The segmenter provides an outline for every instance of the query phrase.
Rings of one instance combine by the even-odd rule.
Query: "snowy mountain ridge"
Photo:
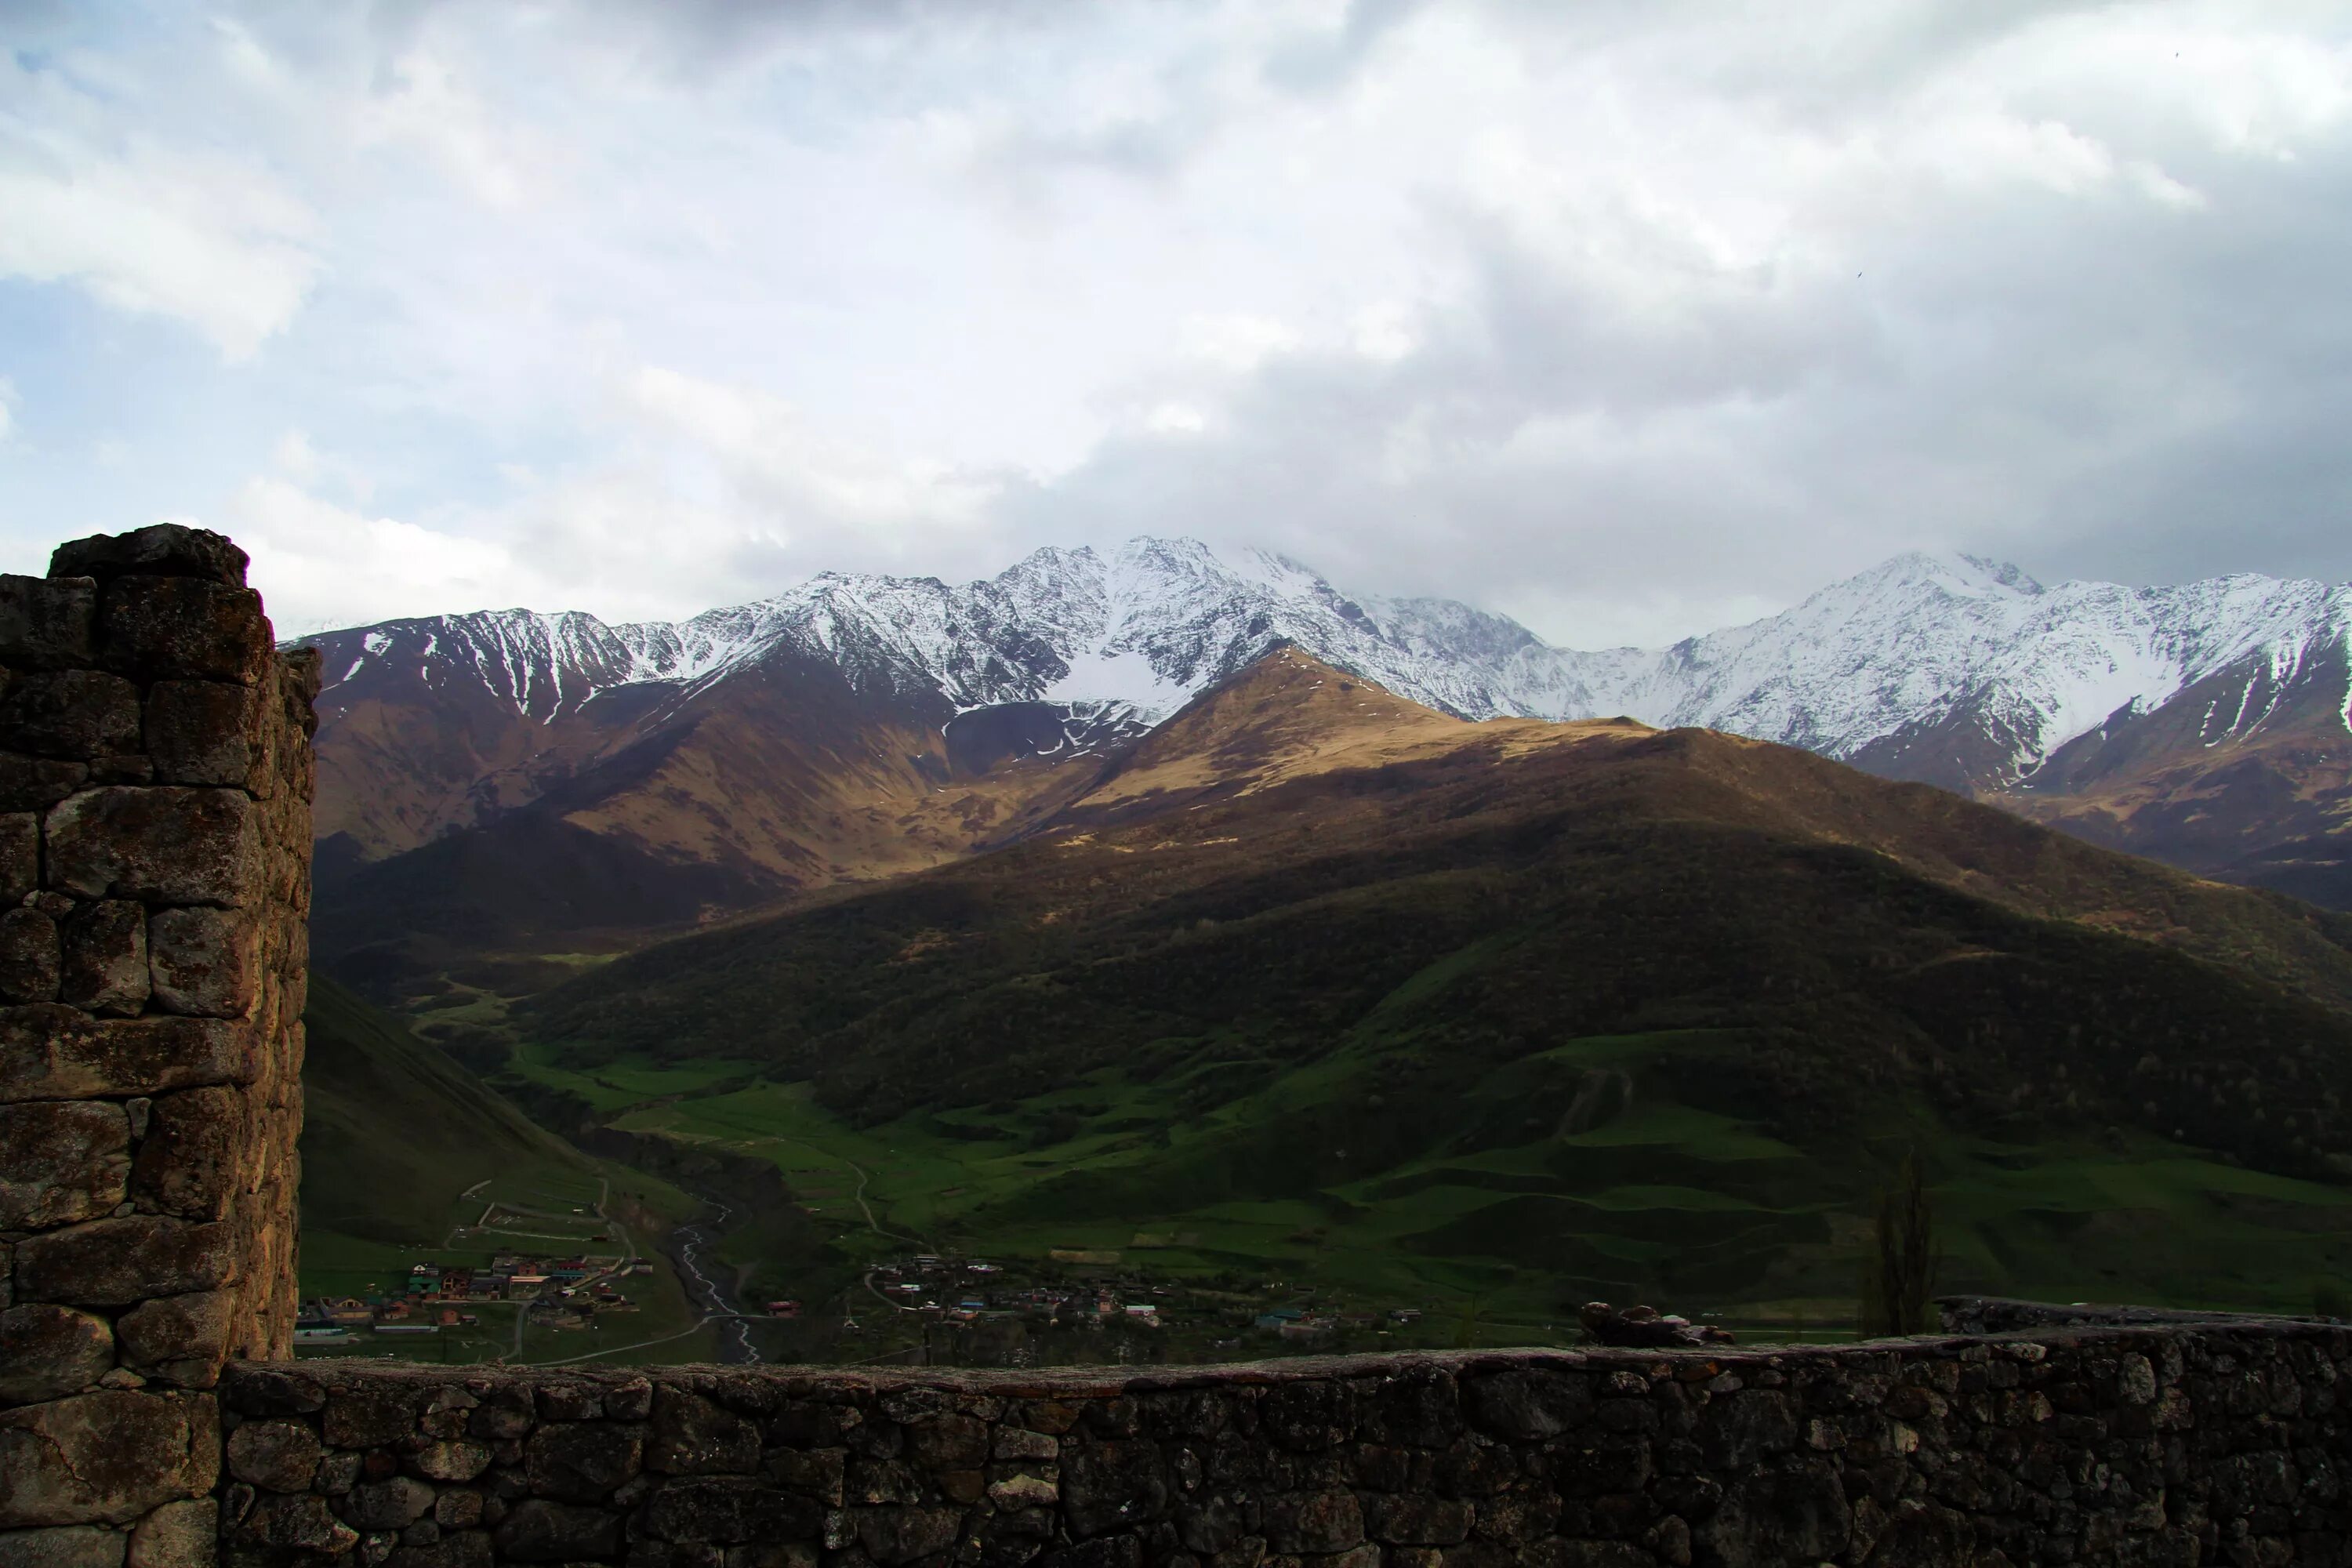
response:
[[[1410,699],[1470,718],[1632,716],[1655,725],[1711,727],[1851,760],[1938,726],[1970,725],[1996,754],[1981,784],[2005,785],[2122,710],[2151,711],[2202,679],[2241,668],[2254,673],[2235,712],[2205,716],[2211,743],[2252,731],[2306,671],[2339,679],[2352,639],[2352,586],[2242,574],[2164,588],[2074,581],[2045,588],[2011,565],[1955,553],[1904,555],[1826,588],[1781,614],[1660,648],[1584,651],[1549,646],[1516,621],[1449,600],[1348,595],[1295,560],[1252,549],[1227,562],[1196,541],[1139,538],[1110,550],[1043,548],[995,577],[955,586],[931,579],[824,573],[771,598],[671,622],[611,626],[583,613],[487,612],[392,622],[306,639],[325,650],[329,688],[411,664],[427,685],[468,680],[544,723],[610,692],[655,686],[677,703],[782,649],[834,663],[860,690],[940,700],[960,712],[1013,701],[1118,708],[1154,721],[1285,639]],[[2352,701],[2335,697],[2352,728]]]

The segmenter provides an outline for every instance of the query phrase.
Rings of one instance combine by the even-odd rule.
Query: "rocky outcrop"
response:
[[[1695,1324],[1678,1315],[1663,1315],[1645,1304],[1620,1310],[1605,1302],[1587,1302],[1580,1310],[1580,1324],[1590,1340],[1596,1344],[1624,1348],[1692,1348],[1735,1343],[1737,1336],[1718,1327]]]
[[[226,1359],[290,1354],[310,817],[313,656],[281,657],[236,547],[215,533],[165,525],[60,547],[47,578],[0,576],[0,1563],[171,1568],[212,1558],[221,1445],[215,1384]]]

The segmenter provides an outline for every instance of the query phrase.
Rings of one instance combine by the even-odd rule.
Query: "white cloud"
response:
[[[76,286],[115,310],[167,317],[188,324],[233,361],[247,358],[294,318],[319,273],[317,215],[258,158],[215,152],[178,135],[119,122],[111,83],[68,80],[55,69],[22,80],[0,116],[0,277]]]
[[[1268,360],[1297,350],[1301,344],[1300,333],[1287,322],[1270,317],[1247,313],[1196,314],[1187,322],[1187,350],[1192,356],[1225,370],[1244,373],[1255,370]]]
[[[2234,567],[2352,575],[2352,460],[2328,419],[2352,346],[2352,42],[2320,0],[2030,5],[1775,0],[1755,6],[1111,0],[1091,6],[960,4],[294,7],[227,4],[135,29],[73,15],[0,67],[0,276],[79,289],[119,317],[183,321],[211,347],[196,370],[109,322],[9,354],[46,438],[12,447],[12,482],[47,485],[17,515],[209,513],[256,530],[289,563],[414,548],[364,598],[410,610],[518,602],[665,616],[758,594],[828,566],[976,574],[1038,542],[1173,530],[1273,544],[1361,585],[1524,605],[1559,637],[1690,631],[1912,544],[2017,552],[2036,571],[2146,577]],[[322,564],[278,591],[316,618],[358,603]]]
[[[0,444],[9,440],[14,431],[16,411],[18,402],[17,393],[12,381],[5,376],[0,376]]]
[[[546,585],[504,546],[338,507],[278,477],[254,477],[239,489],[229,510],[228,531],[251,556],[249,581],[261,591],[281,637],[451,608],[484,608],[528,602]]]
[[[626,390],[634,411],[709,462],[715,474],[734,496],[773,517],[779,530],[827,523],[885,531],[971,526],[980,519],[997,485],[984,477],[961,473],[936,460],[891,458],[819,431],[790,403],[754,388],[717,383],[650,364],[636,371]]]
[[[1349,340],[1355,352],[1368,360],[1392,363],[1412,354],[1421,342],[1412,317],[1413,312],[1400,301],[1381,301],[1359,311],[1350,326]]]
[[[1207,418],[1201,409],[1191,404],[1171,400],[1152,407],[1146,419],[1146,428],[1154,433],[1168,435],[1192,435],[1200,433],[1207,428]]]

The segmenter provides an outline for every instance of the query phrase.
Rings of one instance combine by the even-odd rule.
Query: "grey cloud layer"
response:
[[[41,46],[5,94],[36,152],[0,168],[80,226],[78,252],[0,240],[0,289],[113,287],[230,346],[242,437],[208,430],[189,467],[244,465],[206,489],[70,466],[103,433],[43,425],[64,402],[42,362],[0,363],[17,392],[12,462],[52,490],[201,517],[250,536],[299,623],[514,603],[675,616],[832,567],[981,574],[1037,545],[1164,532],[1275,547],[1369,590],[1445,594],[1516,614],[1558,642],[1655,641],[1764,612],[1904,548],[1956,547],[2019,560],[2040,576],[2170,581],[2239,570],[2345,579],[2352,563],[2352,22],[2322,5],[1786,4],[1382,0],[1109,5],[588,0],[526,13],[415,1],[344,15],[238,8],[160,45],[54,10],[6,15]],[[286,280],[225,314],[120,219],[68,201],[115,185],[226,193]],[[182,221],[228,274],[250,234],[205,231],[195,196]]]

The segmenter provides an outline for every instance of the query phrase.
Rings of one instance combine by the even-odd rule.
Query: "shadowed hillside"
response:
[[[537,1003],[527,1027],[568,1063],[723,1055],[808,1087],[817,1109],[846,1124],[1002,1140],[1005,1177],[940,1209],[970,1235],[1151,1221],[1286,1203],[1381,1247],[1630,1284],[1738,1292],[1822,1286],[1852,1237],[1848,1215],[1899,1147],[1922,1142],[1981,1216],[1958,1250],[1977,1279],[2053,1288],[2069,1268],[2142,1269],[2134,1289],[2179,1291],[2147,1237],[2194,1208],[2249,1248],[2343,1248],[2334,1184],[2352,1146],[2337,1112],[2352,1087],[2352,956],[2340,917],[2105,852],[1925,786],[1889,784],[1801,752],[1698,731],[1654,732],[1627,723],[1464,722],[1412,707],[1286,649],[1202,699],[1122,760],[1043,832],[1003,850],[806,910],[653,948],[573,981]],[[2083,1171],[2172,1172],[2120,1204]],[[2219,1204],[2210,1196],[2260,1170],[2286,1184]],[[2217,1265],[2216,1279],[2284,1266],[2253,1257]],[[2268,1226],[2231,1203],[2283,1205]]]
[[[409,1030],[331,979],[313,974],[304,1017],[308,1040],[304,1074],[301,1206],[305,1231],[335,1233],[373,1241],[432,1242],[445,1232],[459,1195],[485,1179],[551,1171],[576,1178],[590,1168],[584,1159]]]

